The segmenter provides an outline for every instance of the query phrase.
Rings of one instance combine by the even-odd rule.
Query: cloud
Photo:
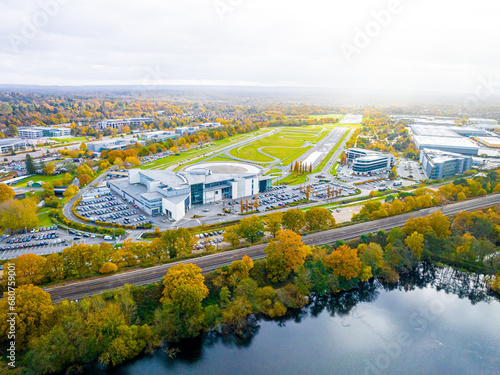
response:
[[[280,85],[458,92],[471,90],[481,75],[499,72],[500,51],[495,46],[494,41],[500,30],[500,25],[495,18],[500,9],[500,3],[482,0],[473,3],[463,0],[433,2],[429,0],[361,0],[350,2],[335,0],[314,0],[310,2],[291,0],[174,0],[167,1],[93,0],[30,0],[24,1],[4,0],[0,5],[0,83],[80,85],[95,84],[139,84],[150,78],[152,69],[162,71],[157,83],[181,82],[202,83],[246,83],[268,85]],[[373,22],[384,23],[364,47],[347,60],[341,43],[353,45],[358,31],[376,30]],[[387,14],[391,2],[398,1],[400,11],[384,20],[380,15]]]

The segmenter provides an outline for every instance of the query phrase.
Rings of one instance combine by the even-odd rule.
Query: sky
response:
[[[353,0],[135,0],[1,0],[0,5],[0,84],[65,85],[134,85],[201,84],[316,87],[459,93],[500,91],[500,50],[498,46],[500,2],[489,0],[466,1],[462,0]]]

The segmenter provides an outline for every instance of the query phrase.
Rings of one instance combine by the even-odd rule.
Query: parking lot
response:
[[[424,180],[428,178],[422,168],[417,161],[410,160],[406,159],[400,159],[397,169],[398,176],[405,178],[408,178],[416,180]]]
[[[45,255],[63,251],[63,249],[75,243],[80,243],[97,244],[103,241],[103,238],[93,234],[71,230],[66,230],[55,225],[51,227],[39,228],[27,232],[0,236],[0,260],[13,259],[20,255],[31,253],[38,255]]]
[[[204,250],[209,244],[217,250],[221,245],[223,241],[223,235],[226,230],[219,230],[221,231],[209,232],[193,235],[199,239],[198,244],[193,245],[193,250]]]
[[[124,200],[110,192],[108,193],[103,193],[92,199],[85,200],[80,201],[76,208],[77,213],[82,216],[87,218],[93,222],[99,221],[116,224],[121,224],[140,227],[148,223],[153,223],[153,221],[148,219],[145,213],[139,210],[138,207]]]

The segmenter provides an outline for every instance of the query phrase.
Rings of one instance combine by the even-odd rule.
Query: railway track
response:
[[[205,256],[158,266],[135,270],[118,274],[51,287],[46,289],[51,295],[54,304],[66,299],[71,300],[80,299],[86,296],[100,293],[104,291],[121,287],[127,283],[133,285],[146,285],[160,281],[169,268],[180,263],[195,263],[206,273],[210,272],[235,260],[241,259],[244,254],[255,260],[265,258],[265,243],[244,248]],[[496,194],[485,197],[456,203],[441,207],[434,207],[410,213],[378,220],[311,234],[302,238],[304,244],[311,245],[322,245],[334,243],[338,240],[351,240],[371,232],[376,232],[381,229],[386,231],[396,227],[402,227],[410,217],[426,216],[439,210],[448,216],[452,216],[462,211],[472,211],[500,203],[500,194]]]

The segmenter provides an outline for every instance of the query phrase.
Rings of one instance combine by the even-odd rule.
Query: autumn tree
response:
[[[15,264],[16,274],[16,281],[17,285],[23,285],[27,284],[40,285],[44,277],[44,273],[46,260],[44,257],[30,253],[28,254],[23,254],[18,257],[11,262]]]
[[[424,248],[424,235],[419,233],[416,231],[409,236],[405,239],[405,243],[408,247],[418,259],[419,261]]]
[[[92,181],[92,177],[90,175],[86,174],[82,174],[78,176],[79,183],[80,187],[82,187],[86,185]]]
[[[253,216],[243,218],[238,226],[238,234],[243,238],[253,243],[260,240],[264,235],[264,231],[265,227],[263,221],[256,215],[251,215]]]
[[[138,166],[140,163],[139,159],[138,159],[135,157],[130,156],[125,159],[125,161],[127,164],[131,164],[135,166]]]
[[[293,271],[299,266],[303,264],[306,256],[306,249],[301,240],[301,236],[290,230],[284,230],[279,232],[275,239],[268,244],[264,250],[266,254],[266,269],[270,279],[274,282],[284,281],[289,275]]]
[[[107,262],[100,268],[99,273],[104,274],[108,274],[116,272],[118,270],[118,266],[115,264],[111,262]]]
[[[297,209],[292,209],[286,211],[283,215],[282,222],[283,228],[290,230],[296,233],[299,233],[306,223],[304,214],[301,210]]]
[[[319,207],[314,207],[305,212],[305,219],[307,226],[309,230],[316,230],[330,228],[336,226],[335,220],[331,212],[327,209]]]
[[[240,244],[240,240],[241,238],[239,234],[239,227],[237,226],[231,226],[227,228],[226,229],[223,235],[224,241],[228,242],[233,248],[234,248]]]
[[[13,199],[15,196],[15,194],[14,190],[5,184],[0,184],[0,203]]]
[[[44,174],[48,176],[54,175],[55,171],[55,167],[54,163],[49,163],[43,170]]]
[[[162,309],[158,310],[155,315],[155,324],[160,335],[170,341],[177,341],[183,338],[195,336],[199,333],[203,326],[204,318],[204,314],[202,302],[209,292],[204,283],[204,278],[201,274],[201,269],[193,264],[180,264],[169,268],[163,282],[164,288],[162,300]]]
[[[8,228],[15,231],[26,228],[31,229],[37,227],[38,225],[37,207],[35,202],[31,199],[26,199],[21,201],[13,200],[6,201],[0,204],[0,228]]]
[[[71,185],[64,191],[63,196],[66,198],[71,198],[77,194],[79,190],[79,188],[78,187],[74,185]]]
[[[274,212],[266,217],[266,230],[270,233],[276,238],[276,234],[282,229],[283,212]]]
[[[32,285],[22,285],[16,289],[15,311],[16,315],[11,316],[16,320],[16,347],[20,349],[25,348],[31,337],[36,337],[41,333],[47,330],[54,310],[51,300],[50,294],[44,291],[40,288]],[[10,310],[8,292],[4,292],[4,296],[0,303],[0,316],[6,317]],[[7,332],[9,331],[10,325],[7,319],[1,319],[0,324],[0,340],[4,342],[8,340]]]
[[[342,277],[346,280],[356,278],[360,275],[362,266],[361,260],[358,256],[356,249],[353,249],[347,245],[342,245],[333,251],[325,260],[325,266],[330,269],[338,277]]]

